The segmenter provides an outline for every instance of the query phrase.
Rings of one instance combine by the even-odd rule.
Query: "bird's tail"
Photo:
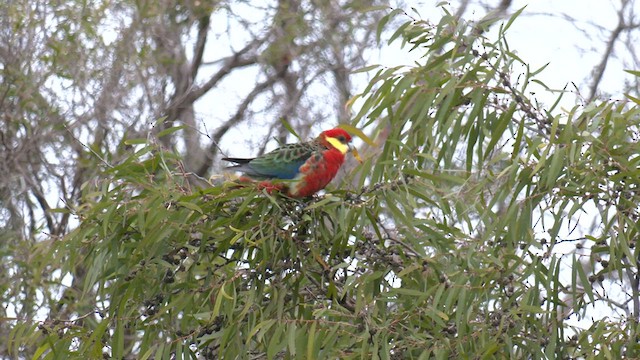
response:
[[[235,163],[240,165],[242,164],[246,164],[253,160],[252,158],[232,158],[224,157],[226,158],[222,158],[221,160]]]

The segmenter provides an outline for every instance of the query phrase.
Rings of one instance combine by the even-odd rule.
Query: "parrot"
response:
[[[351,144],[352,138],[348,132],[338,127],[321,132],[318,137],[310,141],[284,145],[266,154],[253,158],[238,158],[226,157],[221,159],[235,164],[225,169],[244,173],[239,182],[257,182],[260,190],[264,189],[269,193],[280,192],[292,198],[303,198],[308,197],[325,188],[328,183],[334,178],[345,159],[345,155],[350,151],[358,161],[362,161],[355,147]]]

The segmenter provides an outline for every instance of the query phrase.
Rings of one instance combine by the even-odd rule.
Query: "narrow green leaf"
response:
[[[534,71],[529,74],[529,77],[532,77],[537,75],[543,71],[550,63],[551,62],[548,62],[536,70]]]
[[[37,360],[41,359],[41,357],[46,351],[51,349],[48,343],[45,343],[39,347],[38,348],[34,353],[32,359],[33,360]]]
[[[640,98],[637,98],[629,94],[625,93],[624,96],[626,97],[637,104],[638,105],[640,105]]]
[[[158,347],[154,357],[155,360],[160,360],[164,359],[165,355],[164,356],[164,351],[166,344],[162,343],[158,346]]]
[[[403,13],[404,13],[404,10],[400,8],[395,8],[386,15],[381,18],[378,22],[377,28],[376,31],[376,40],[379,44],[381,37],[381,35],[384,29],[384,28],[389,21],[398,14]],[[387,9],[391,9],[390,7],[386,7]]]
[[[245,343],[246,346],[250,346],[250,344],[252,337],[262,330],[261,335],[257,337],[256,341],[262,341],[262,338],[266,332],[267,331],[276,323],[276,319],[268,319],[257,324],[248,334]]]
[[[366,143],[371,146],[375,146],[376,145],[373,140],[372,140],[359,129],[351,125],[347,124],[342,124],[338,125],[338,127],[343,129],[351,134],[358,136],[360,138]]]
[[[390,9],[390,7],[386,5],[377,5],[373,6],[369,6],[362,9],[362,12],[368,12],[377,11],[386,10]]]
[[[286,344],[286,339],[280,339],[283,332],[283,326],[276,326],[272,334],[271,338],[267,347],[267,359],[274,359],[276,355]]]
[[[566,152],[566,148],[563,146],[556,146],[556,150],[552,156],[551,163],[548,170],[547,175],[546,184],[547,188],[552,188],[555,186],[557,179],[559,175],[562,171],[564,167],[565,158]]]
[[[176,360],[181,359],[185,359],[183,352],[183,345],[181,342],[177,342],[175,345],[175,349],[174,351]]]
[[[287,131],[293,135],[299,140],[301,140],[300,136],[297,133],[291,125],[286,119],[285,117],[280,117],[280,121]]]
[[[412,175],[430,180],[436,183],[447,183],[449,182],[453,184],[461,185],[465,184],[467,180],[463,178],[443,173],[434,174],[413,169],[404,169],[403,172],[407,174]]]
[[[406,28],[412,24],[412,21],[408,21],[406,22],[397,28],[397,29],[391,36],[387,42],[388,45],[392,44],[395,40],[403,34]]]
[[[181,125],[179,126],[174,126],[163,130],[158,133],[157,136],[159,138],[169,135],[185,128],[187,127],[185,125]]]
[[[351,72],[353,74],[368,72],[370,71],[381,67],[381,65],[377,64],[373,64],[375,65],[369,65],[358,69]]]
[[[337,197],[330,195],[319,201],[307,206],[304,211],[307,211],[312,210],[317,208],[322,207],[330,203],[339,202],[341,201],[341,199]]]
[[[128,139],[124,140],[124,144],[128,145],[132,145],[147,144],[147,141],[149,141],[145,138],[139,138],[135,139]]]
[[[508,126],[513,120],[513,115],[517,107],[516,104],[512,104],[507,111],[508,112],[503,113],[494,128],[490,129],[491,139],[488,145],[486,146],[484,155],[485,159],[494,149],[497,142],[504,138],[503,137],[504,132]]]
[[[376,30],[376,40],[379,44],[381,38],[381,34],[386,24],[390,21],[391,15],[392,14],[388,14],[384,16],[378,21],[378,24]]]
[[[155,127],[161,126],[167,119],[168,117],[166,116],[164,116],[159,118],[155,121],[154,126]]]
[[[195,211],[199,213],[199,214],[203,214],[205,212],[199,206],[193,203],[189,202],[179,201],[177,204],[184,207]]]
[[[116,325],[112,340],[112,355],[114,359],[119,359],[123,358],[124,350],[124,325],[122,320],[116,318]]]
[[[139,359],[140,360],[145,360],[149,359],[155,349],[155,346],[151,346]]]
[[[634,70],[629,70],[625,69],[624,71],[630,74],[635,76],[639,76],[640,78],[640,71]]]
[[[595,299],[591,285],[591,283],[588,278],[580,261],[574,256],[573,266],[578,274],[579,282],[576,282],[573,284],[575,288],[581,286],[584,292],[589,298],[592,303]],[[574,300],[574,308],[578,304],[577,297]],[[583,294],[576,293],[576,295],[581,295]]]
[[[292,323],[288,325],[287,332],[288,350],[290,355],[294,358],[296,357],[297,351],[296,344],[297,328],[296,323]]]
[[[309,332],[307,336],[308,340],[307,347],[307,359],[312,359],[316,358],[314,355],[314,351],[316,332],[317,323],[315,320],[311,325]]]
[[[495,354],[499,349],[499,347],[498,342],[494,342],[487,344],[484,349],[481,359],[493,359]]]

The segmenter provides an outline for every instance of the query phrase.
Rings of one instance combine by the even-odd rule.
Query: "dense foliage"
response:
[[[640,120],[640,100],[598,102],[567,110],[538,104],[529,91],[537,72],[508,47],[505,35],[514,18],[492,31],[461,22],[446,13],[438,24],[432,24],[395,9],[382,19],[381,28],[392,18],[401,21],[391,39],[422,57],[412,66],[393,68],[368,67],[374,76],[369,86],[349,103],[354,113],[352,125],[374,138],[363,153],[366,160],[322,195],[299,201],[218,182],[202,189],[191,184],[179,156],[152,138],[128,141],[132,155],[120,163],[107,165],[101,175],[84,186],[81,203],[66,208],[80,223],[68,236],[35,243],[30,259],[36,282],[71,281],[71,287],[60,287],[61,299],[51,317],[42,323],[17,322],[8,342],[14,357],[33,347],[33,358],[172,358],[328,358],[574,358],[637,356],[636,338],[640,306],[638,282],[637,205],[640,201],[637,133]],[[579,317],[593,319],[582,327],[568,321]],[[184,129],[177,126],[157,135],[159,139]],[[593,306],[603,306],[605,315],[598,318]]]

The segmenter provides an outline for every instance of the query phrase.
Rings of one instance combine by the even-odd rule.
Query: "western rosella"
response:
[[[334,128],[323,132],[312,141],[285,145],[256,158],[225,158],[221,159],[237,164],[226,169],[243,172],[244,176],[239,179],[243,182],[258,182],[258,188],[265,189],[269,192],[278,191],[285,193],[288,197],[299,198],[310,196],[322,189],[334,178],[344,161],[346,152],[352,151],[355,158],[360,161],[360,157],[351,143],[352,138],[346,131],[340,128]]]

